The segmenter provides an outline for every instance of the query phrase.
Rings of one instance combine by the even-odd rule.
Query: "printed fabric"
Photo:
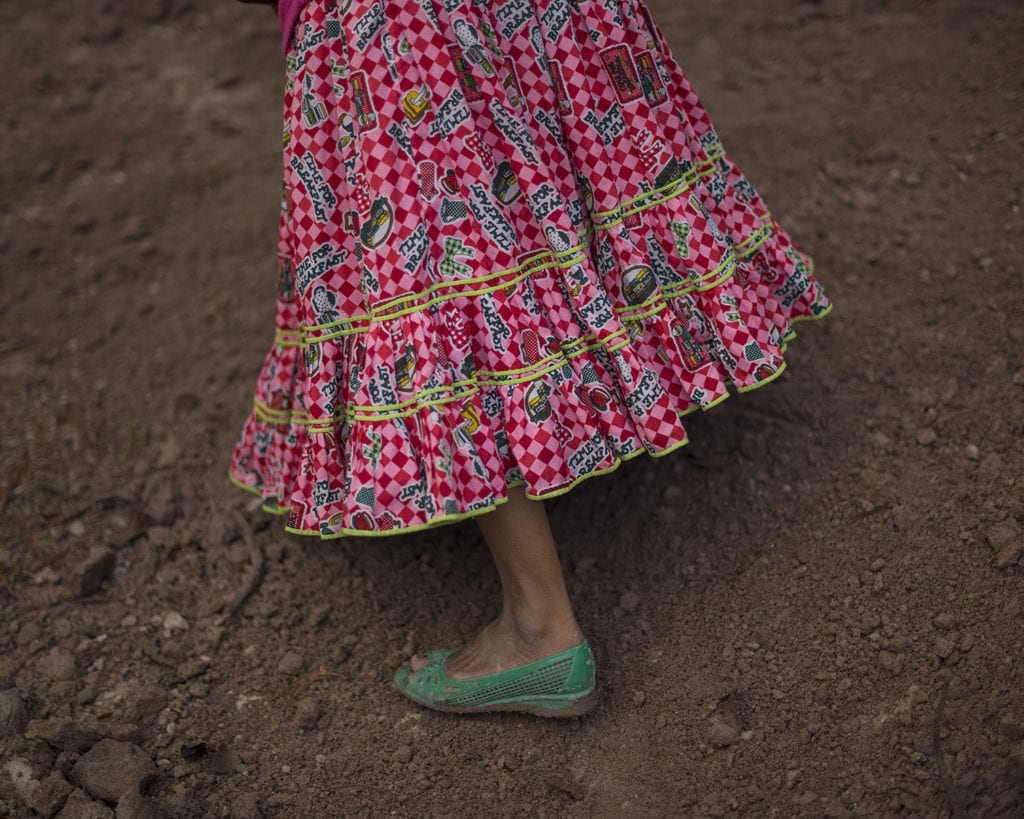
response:
[[[279,227],[276,333],[230,468],[235,483],[261,496],[266,510],[287,515],[287,530],[326,538],[410,532],[484,513],[507,501],[507,488],[522,485],[534,499],[557,495],[642,453],[660,457],[688,442],[682,417],[764,384],[784,370],[783,352],[795,321],[823,316],[832,307],[813,275],[811,261],[779,225],[726,151],[643,0],[311,0],[301,10],[286,58],[282,203]]]

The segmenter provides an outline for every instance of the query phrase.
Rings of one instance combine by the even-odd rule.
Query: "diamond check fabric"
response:
[[[233,455],[231,479],[262,497],[265,510],[288,515],[288,530],[323,537],[396,534],[451,522],[494,509],[519,484],[535,499],[558,494],[639,454],[663,455],[688,441],[681,417],[780,374],[793,321],[824,316],[832,306],[813,275],[811,259],[788,236],[732,161],[643,0],[311,0],[301,10],[286,58],[282,206],[279,218],[276,334],[257,383],[255,403]]]

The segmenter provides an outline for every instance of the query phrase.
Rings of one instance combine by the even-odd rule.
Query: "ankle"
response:
[[[498,619],[511,629],[525,644],[533,644],[555,642],[576,645],[585,638],[571,610],[539,609],[521,605],[510,606],[506,603]]]

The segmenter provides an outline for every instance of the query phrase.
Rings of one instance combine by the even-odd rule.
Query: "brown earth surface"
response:
[[[389,684],[407,653],[465,641],[499,606],[499,580],[473,521],[393,538],[328,541],[292,537],[224,478],[272,331],[283,62],[270,12],[229,1],[0,3],[2,133],[0,425],[0,816],[110,816],[208,817],[386,815],[1020,816],[1024,811],[1024,535],[1024,300],[1020,283],[1024,6],[1011,0],[650,1],[729,150],[791,233],[811,254],[836,310],[821,323],[800,325],[781,380],[688,421],[692,444],[665,459],[638,458],[547,503],[579,621],[595,649],[602,702],[588,717],[557,722],[516,715],[447,716],[409,704]]]

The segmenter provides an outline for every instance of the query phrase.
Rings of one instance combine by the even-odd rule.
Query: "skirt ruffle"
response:
[[[230,473],[235,483],[260,495],[266,510],[287,514],[289,531],[331,537],[413,531],[483,513],[506,501],[508,488],[522,484],[533,498],[552,497],[639,454],[664,455],[688,442],[682,417],[776,378],[795,322],[825,315],[832,307],[813,275],[811,260],[787,235],[728,155],[642,0],[480,3],[431,0],[312,0],[303,11],[287,62],[283,201],[280,221],[276,337],[257,384],[256,400],[235,452]]]

